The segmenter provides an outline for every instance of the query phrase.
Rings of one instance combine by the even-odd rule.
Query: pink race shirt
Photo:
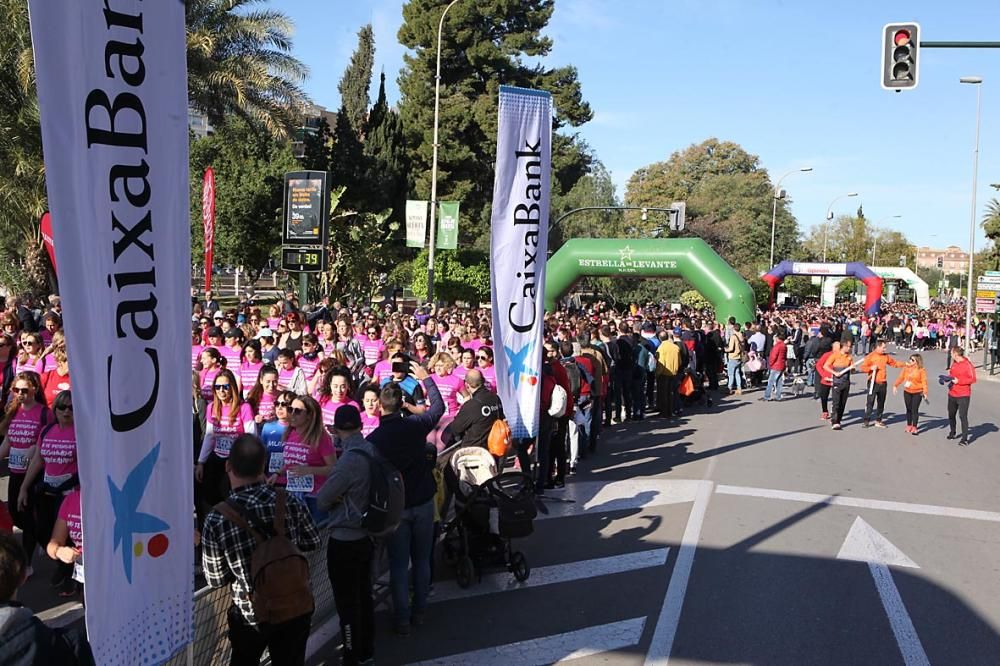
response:
[[[317,369],[321,360],[317,354],[310,358],[303,354],[297,360],[298,367],[302,370],[307,381],[311,380],[317,372]]]
[[[213,420],[213,451],[216,456],[222,459],[228,459],[234,441],[239,436],[245,433],[244,424],[253,420],[252,407],[247,403],[242,403],[239,407],[236,419],[230,419],[230,412],[228,406],[223,406],[221,412],[221,419],[217,422]]]
[[[301,465],[310,466],[326,466],[324,458],[335,455],[334,443],[330,435],[324,432],[318,445],[314,448],[304,444],[296,430],[290,429],[284,445],[284,460],[286,473],[290,468]],[[322,475],[307,475],[298,477],[292,476],[287,476],[287,490],[295,492],[301,492],[314,496],[323,485],[327,477]]]
[[[25,363],[21,363],[19,360],[15,360],[14,374],[16,375],[24,371],[30,371],[41,375],[44,369],[44,358],[32,359],[30,356]]]
[[[463,366],[458,366],[452,371],[452,375],[457,377],[464,382],[465,377],[470,369]]]
[[[346,405],[351,405],[355,407],[360,411],[363,411],[361,407],[351,399],[345,402],[335,402],[330,399],[325,399],[320,402],[324,426],[333,426],[335,413],[340,408]]]
[[[486,368],[481,367],[479,368],[484,378],[487,387],[490,391],[495,393],[497,391],[496,366],[491,366]]]
[[[460,408],[457,398],[458,394],[464,387],[464,380],[453,374],[442,376],[435,374],[432,379],[438,388],[446,408],[445,415],[454,417]]]
[[[234,349],[224,344],[223,346],[218,348],[220,353],[226,361],[226,368],[234,372],[234,374],[239,373],[242,351],[240,348]]]
[[[59,519],[63,519],[66,523],[69,531],[69,536],[75,547],[82,552],[83,548],[82,514],[80,489],[75,489],[64,498],[57,514]]]
[[[265,421],[271,421],[276,419],[275,408],[275,404],[274,404],[276,395],[273,395],[263,391],[258,408],[257,413]]]
[[[10,445],[8,466],[12,473],[22,474],[26,472],[29,461],[28,454],[30,448],[36,445],[41,428],[48,422],[51,415],[47,416],[44,423],[42,419],[44,409],[42,403],[36,403],[30,410],[19,408],[9,424],[6,440]]]
[[[373,379],[380,387],[386,379],[391,379],[392,373],[391,365],[393,364],[388,360],[382,360],[375,364],[373,375]]]
[[[245,398],[255,386],[260,371],[263,366],[263,362],[252,363],[245,361],[239,366],[239,375],[242,388],[243,397]]]
[[[40,452],[44,462],[44,480],[47,485],[57,487],[78,472],[77,459],[77,445],[74,426],[64,427],[57,424],[46,431],[40,445]]]
[[[198,370],[201,361],[200,356],[205,347],[202,345],[192,345],[191,357],[192,359],[192,370]]]
[[[207,401],[211,401],[213,398],[214,388],[214,382],[217,376],[221,371],[220,367],[210,370],[200,370],[200,384],[202,397]]]
[[[372,340],[366,336],[359,336],[358,339],[362,347],[365,361],[365,365],[369,366],[373,365],[380,360],[385,350],[385,343],[380,339]]]
[[[373,415],[369,415],[364,411],[361,412],[362,432],[362,436],[366,437],[379,427],[380,421],[380,415],[377,414]]]

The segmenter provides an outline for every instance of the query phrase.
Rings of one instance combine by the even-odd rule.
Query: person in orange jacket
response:
[[[872,409],[877,406],[875,413],[875,426],[881,428],[887,427],[882,420],[887,393],[887,366],[902,368],[905,364],[893,358],[886,353],[886,340],[879,340],[876,344],[875,349],[863,359],[859,369],[868,375],[867,390],[867,400],[863,427],[871,427]]]
[[[921,354],[916,353],[910,356],[902,371],[893,386],[893,395],[898,394],[898,389],[902,384],[904,391],[904,401],[907,417],[906,431],[913,435],[918,435],[919,408],[922,400],[929,400],[929,391],[926,372]]]

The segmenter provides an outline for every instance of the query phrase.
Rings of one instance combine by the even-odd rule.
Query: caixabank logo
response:
[[[529,341],[515,351],[510,347],[505,345],[504,349],[508,359],[508,373],[515,391],[518,389],[522,380],[533,386],[537,384],[539,375],[538,370],[530,365],[535,358],[533,352],[535,348],[535,341]]]
[[[121,487],[117,486],[113,479],[109,476],[108,483],[115,521],[113,530],[114,550],[121,549],[124,572],[128,583],[132,582],[133,561],[146,553],[153,558],[161,557],[169,549],[169,540],[165,532],[170,529],[170,525],[157,516],[142,512],[140,508],[159,455],[160,443],[157,443],[149,453],[130,471]],[[148,541],[136,539],[136,535],[147,535],[154,534]]]

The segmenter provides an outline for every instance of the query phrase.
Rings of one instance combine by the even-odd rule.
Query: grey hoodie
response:
[[[377,455],[375,447],[357,432],[341,442],[344,452],[338,459],[325,483],[319,491],[317,497],[319,507],[330,512],[332,529],[331,538],[341,541],[355,541],[369,536],[365,530],[361,528],[362,516],[368,507],[370,470],[368,458],[356,453],[351,455],[353,449],[360,448],[372,455]]]

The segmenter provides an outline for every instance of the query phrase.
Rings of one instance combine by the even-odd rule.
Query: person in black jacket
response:
[[[489,434],[494,423],[503,416],[502,405],[497,395],[485,388],[485,381],[480,371],[476,369],[470,369],[465,378],[465,384],[471,395],[462,406],[454,419],[447,429],[454,439],[462,439],[462,446],[474,446],[486,448]]]
[[[381,389],[379,398],[383,414],[379,426],[367,438],[379,453],[401,472],[405,488],[405,504],[399,526],[389,538],[390,587],[393,600],[395,631],[403,636],[409,633],[411,624],[422,624],[430,587],[434,526],[434,499],[436,492],[434,447],[427,444],[426,439],[444,413],[445,407],[439,390],[425,368],[411,361],[412,377],[425,383],[430,406],[424,413],[403,416],[403,392],[397,383],[391,382]],[[410,601],[410,574],[411,558],[414,587],[412,607]]]

